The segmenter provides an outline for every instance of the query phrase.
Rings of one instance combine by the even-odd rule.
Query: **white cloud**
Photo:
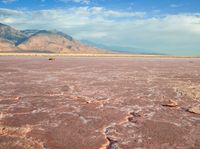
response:
[[[57,29],[69,34],[78,39],[83,39],[90,40],[95,42],[113,45],[118,45],[122,46],[135,47],[141,49],[146,49],[152,51],[161,53],[174,54],[191,54],[191,51],[196,54],[200,55],[200,15],[199,13],[168,15],[149,17],[147,17],[147,14],[143,12],[134,12],[118,11],[110,10],[100,7],[81,7],[77,8],[64,9],[44,10],[32,11],[24,10],[22,11],[6,9],[0,9],[0,18],[1,22],[11,25],[20,29]]]
[[[1,2],[6,3],[12,3],[18,0],[1,0]]]
[[[177,4],[171,4],[170,7],[172,8],[176,8],[181,7],[181,5]]]
[[[4,17],[5,16],[14,16],[21,15],[24,13],[21,11],[15,10],[3,8],[0,8],[0,16]]]
[[[88,4],[92,1],[90,0],[60,0],[58,1],[67,2],[65,3],[70,2],[79,3],[84,4]]]
[[[147,13],[143,12],[126,12],[118,11],[108,10],[102,7],[93,7],[86,10],[90,11],[88,12],[94,14],[94,15],[98,15],[110,17],[137,17],[135,16],[140,17],[146,16],[144,15]]]

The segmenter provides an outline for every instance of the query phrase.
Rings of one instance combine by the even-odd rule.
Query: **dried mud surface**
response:
[[[200,103],[200,59],[152,58],[84,58],[57,57],[55,61],[48,61],[48,57],[16,57],[0,57],[0,149],[107,149],[135,149],[139,148],[156,149],[200,149],[200,115],[188,111],[189,108],[194,107],[198,110]],[[170,100],[172,100],[173,106],[162,106]]]

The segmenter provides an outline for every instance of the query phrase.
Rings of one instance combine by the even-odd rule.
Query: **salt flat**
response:
[[[188,111],[189,107],[200,107],[200,59],[194,58],[142,58],[137,57],[133,58],[88,57],[58,57],[53,61],[49,61],[48,57],[2,56],[0,58],[0,148],[17,148],[24,149],[31,148],[38,149],[42,148],[47,149],[109,149],[158,148],[181,148],[185,149],[192,148],[196,149],[200,148],[200,115]],[[170,99],[178,104],[171,107],[167,106]]]

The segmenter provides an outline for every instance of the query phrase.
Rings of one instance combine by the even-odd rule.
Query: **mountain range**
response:
[[[33,53],[37,52],[44,53],[105,53],[106,51],[95,47],[84,44],[74,39],[70,36],[61,32],[54,30],[51,31],[47,30],[18,30],[7,25],[0,23],[0,52],[22,52],[26,53],[29,52]]]
[[[150,50],[143,49],[132,47],[126,46],[122,46],[109,44],[109,45],[101,43],[94,42],[86,40],[81,40],[81,42],[85,44],[90,45],[97,47],[101,49],[105,49],[112,52],[116,53],[131,54],[137,54],[152,55],[165,55],[167,54],[155,52]]]

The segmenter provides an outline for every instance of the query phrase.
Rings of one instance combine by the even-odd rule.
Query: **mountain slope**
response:
[[[0,40],[1,38],[0,45],[0,52],[6,52],[4,51],[11,52],[33,52],[38,53],[36,52],[45,53],[96,53],[105,53],[105,51],[94,47],[83,44],[78,41],[75,40],[70,36],[61,32],[56,31],[56,30],[52,31],[42,30],[26,30],[20,31],[13,28],[7,25],[1,24],[0,22]]]
[[[19,50],[15,45],[14,43],[7,40],[1,39],[0,40],[0,52],[17,52]]]
[[[14,43],[17,44],[18,44],[27,38],[26,34],[24,34],[24,33],[13,28],[7,25],[3,24],[0,23],[0,38],[4,39],[5,40],[9,40],[9,41]]]
[[[22,50],[27,52],[31,51],[31,52],[35,51],[40,52],[59,53],[102,53],[103,51],[93,47],[82,44],[72,38],[72,37],[65,34],[61,32],[53,31],[40,31],[30,36],[29,38],[19,45],[17,46]]]
[[[29,37],[34,34],[40,31],[41,30],[21,30],[21,32],[27,36],[28,37]]]

